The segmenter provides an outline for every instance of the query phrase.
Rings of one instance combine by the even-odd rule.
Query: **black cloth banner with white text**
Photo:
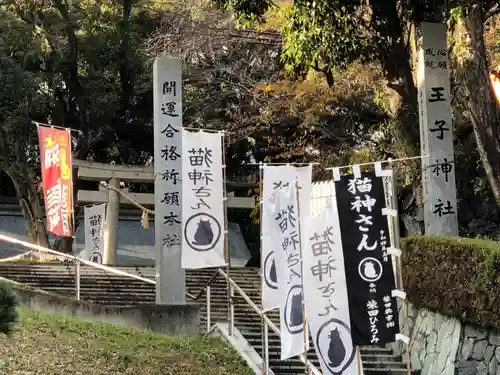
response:
[[[391,292],[395,289],[394,273],[391,256],[386,249],[390,246],[389,231],[387,217],[382,213],[382,209],[386,207],[382,177],[377,177],[374,172],[363,172],[360,178],[356,178],[352,175],[344,175],[335,184],[344,257],[352,336],[355,345],[382,345],[395,341],[395,336],[399,331],[397,303]]]

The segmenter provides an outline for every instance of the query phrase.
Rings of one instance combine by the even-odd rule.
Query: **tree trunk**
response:
[[[38,197],[31,200],[31,211],[33,215],[33,227],[36,234],[36,238],[31,238],[34,240],[41,246],[49,248],[48,234],[47,233],[45,221],[43,215],[42,208]]]
[[[462,37],[466,42],[467,50],[463,62],[464,75],[469,93],[468,104],[472,124],[480,157],[498,207],[500,207],[500,113],[489,78],[489,71],[484,42],[484,11],[479,7],[471,7],[464,16],[464,22],[457,25]]]
[[[41,246],[49,247],[48,235],[46,229],[42,208],[36,185],[34,181],[30,178],[20,177],[22,175],[26,176],[28,173],[20,173],[10,168],[4,170],[11,180],[16,191],[16,194],[23,216],[27,233],[30,239]]]

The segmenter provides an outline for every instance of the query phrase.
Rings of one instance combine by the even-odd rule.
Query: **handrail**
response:
[[[206,290],[215,280],[219,274],[219,269],[217,269],[212,276],[204,285],[200,291],[196,296],[189,294],[190,298],[194,299],[192,300],[197,300],[203,295]],[[187,291],[186,294],[188,294]]]
[[[17,238],[8,236],[4,234],[0,233],[0,240],[20,245],[24,247],[51,254],[67,258],[72,260],[78,262],[112,273],[123,276],[129,277],[141,281],[152,284],[156,284],[156,281],[151,279],[146,278],[136,275],[125,272],[118,269],[114,268],[90,261],[68,254],[60,252],[38,245],[17,239]]]
[[[32,252],[31,250],[22,254],[11,257],[5,258],[0,259],[0,263],[10,262],[16,260],[21,259],[26,256],[30,254]]]
[[[241,296],[253,309],[267,324],[280,338],[281,336],[280,330],[276,326],[264,313],[246,294],[222,269],[218,269],[218,271],[231,285]],[[322,375],[321,371],[311,362],[302,354],[300,354],[299,357],[301,361],[305,364],[314,375]]]
[[[118,275],[124,276],[151,284],[156,286],[156,280],[154,280],[137,275],[125,272],[115,268],[107,266],[87,260],[68,254],[60,252],[21,240],[14,237],[8,236],[0,232],[0,239],[7,242],[17,244],[30,249],[55,255],[75,261],[99,269]],[[216,272],[200,292],[198,296],[194,296],[186,290],[185,295],[191,299],[196,300],[200,298],[206,288],[214,281],[217,271]]]

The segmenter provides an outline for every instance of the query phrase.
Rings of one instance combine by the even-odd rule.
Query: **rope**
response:
[[[105,187],[118,193],[137,207],[151,215],[155,215],[155,211],[149,209],[145,207],[140,204],[130,196],[119,189],[113,187],[107,186]]]

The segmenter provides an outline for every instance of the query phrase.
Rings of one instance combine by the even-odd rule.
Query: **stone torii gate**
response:
[[[79,160],[73,160],[73,167],[78,169],[77,175],[79,180],[90,181],[107,181],[109,189],[103,190],[79,190],[77,193],[77,201],[79,205],[107,203],[106,212],[106,224],[108,229],[105,233],[106,236],[103,263],[108,265],[112,265],[116,263],[118,226],[120,205],[125,206],[137,206],[128,199],[127,196],[140,205],[149,208],[154,208],[154,194],[150,193],[132,193],[120,194],[120,182],[141,183],[154,184],[154,171],[153,167],[122,165],[101,163]],[[255,205],[255,199],[251,197],[240,197],[228,196],[227,208],[253,209]],[[228,189],[239,184],[235,183],[227,182]]]

